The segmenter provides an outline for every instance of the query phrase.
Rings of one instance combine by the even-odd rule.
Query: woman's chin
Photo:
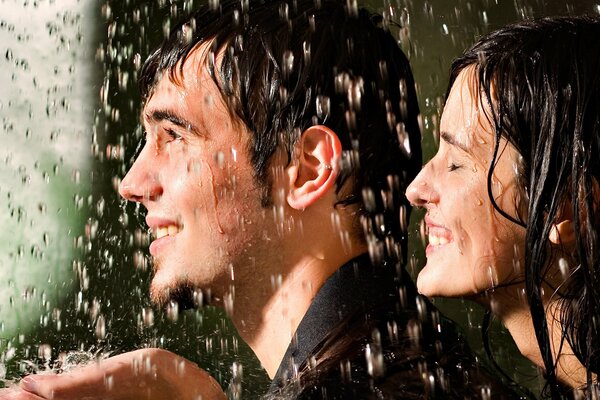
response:
[[[460,281],[461,277],[447,273],[447,269],[440,271],[440,268],[436,268],[427,264],[420,272],[417,277],[416,284],[418,292],[422,295],[428,297],[441,297],[456,298],[472,296],[475,292],[470,288],[463,288]],[[445,271],[446,273],[441,273]]]

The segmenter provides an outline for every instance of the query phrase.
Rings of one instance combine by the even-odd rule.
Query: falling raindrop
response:
[[[318,95],[316,98],[316,109],[317,117],[323,122],[327,120],[329,116],[330,108],[330,100],[328,96]]]
[[[170,320],[174,322],[178,321],[179,315],[179,305],[178,303],[174,301],[170,301],[167,306],[167,315],[169,319]]]
[[[294,67],[294,59],[295,59],[294,55],[292,51],[287,50],[283,53],[282,68],[283,74],[287,77],[291,75],[293,71]]]
[[[236,400],[242,398],[242,393],[243,371],[243,365],[237,362],[233,362],[231,370],[232,370],[232,379],[230,383],[230,397]]]
[[[152,309],[152,308],[147,307],[142,310],[142,317],[143,323],[145,327],[152,327],[154,324],[154,313]]]
[[[48,344],[41,344],[38,348],[38,357],[45,361],[49,361],[51,359],[52,355],[52,347]]]
[[[448,27],[445,23],[443,24],[442,25],[442,29],[441,27],[442,32],[444,35],[448,35],[449,33]]]
[[[561,274],[562,279],[566,281],[568,278],[570,274],[569,265],[566,259],[561,257],[558,262],[559,268],[559,270]]]

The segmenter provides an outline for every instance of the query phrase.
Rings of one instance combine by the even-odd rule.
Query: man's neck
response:
[[[269,282],[257,282],[247,289],[247,293],[241,293],[236,286],[236,303],[232,319],[241,336],[250,346],[271,378],[275,376],[279,366],[297,328],[310,306],[317,292],[334,272],[347,262],[366,251],[365,246],[357,246],[350,254],[344,254],[343,250],[332,254],[303,254],[298,256],[289,268],[284,270],[290,271],[284,275],[272,276]]]

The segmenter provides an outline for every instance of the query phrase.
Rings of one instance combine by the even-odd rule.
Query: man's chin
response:
[[[208,304],[210,296],[200,289],[189,282],[184,282],[168,287],[163,287],[159,284],[153,281],[150,290],[150,297],[153,303],[154,303],[161,307],[165,307],[172,303],[174,303],[178,305],[179,310],[195,309]]]

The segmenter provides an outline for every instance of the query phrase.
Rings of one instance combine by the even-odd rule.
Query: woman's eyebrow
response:
[[[454,136],[449,133],[444,131],[445,132],[441,132],[440,137],[447,143],[453,146],[455,146],[466,152],[470,152],[470,149],[463,143],[457,140]]]

